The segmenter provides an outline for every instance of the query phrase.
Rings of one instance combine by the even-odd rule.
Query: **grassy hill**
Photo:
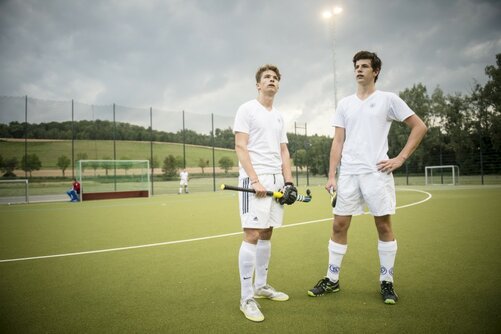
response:
[[[71,159],[72,151],[72,142],[69,140],[28,140],[28,154],[36,154],[42,162],[42,169],[57,169],[57,161],[59,157],[64,155]],[[87,154],[88,159],[113,159],[114,155],[114,145],[113,141],[98,140],[94,141],[88,140],[78,140],[74,142],[75,160],[79,153],[83,153]],[[116,155],[116,159],[121,159],[142,160],[149,159],[151,154],[151,142],[115,141]],[[192,145],[185,145],[187,167],[198,167],[198,163],[201,158],[209,161],[209,165],[212,166],[212,148]],[[169,155],[183,157],[183,144],[173,143],[153,142],[153,156],[157,158],[161,168],[164,159]],[[3,158],[17,157],[20,162],[25,150],[25,144],[24,140],[0,140],[0,151]],[[234,150],[215,148],[215,157],[216,165],[220,158],[224,156],[230,157],[234,162],[235,167],[238,163],[237,157]]]

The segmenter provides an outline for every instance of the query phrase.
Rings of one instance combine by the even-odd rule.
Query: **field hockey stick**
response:
[[[336,204],[337,194],[337,193],[331,186],[329,193],[331,197],[331,206],[334,208]]]
[[[228,190],[239,191],[244,192],[253,193],[257,192],[254,189],[250,188],[245,188],[223,184],[219,187],[223,190]],[[307,203],[311,201],[312,197],[311,195],[311,191],[307,188],[306,195],[302,195],[298,194],[296,201],[303,202]],[[276,192],[271,191],[267,191],[266,196],[272,197],[278,199],[282,197],[283,197],[283,193],[278,191]]]

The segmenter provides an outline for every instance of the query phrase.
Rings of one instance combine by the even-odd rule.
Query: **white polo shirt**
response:
[[[288,143],[284,121],[282,116],[275,107],[270,111],[265,108],[258,100],[254,99],[241,105],[238,110],[236,115],[233,129],[234,133],[239,132],[246,133],[250,136],[247,147],[253,167],[257,175],[270,174],[282,174],[282,164],[280,143]],[[239,162],[239,169],[240,177],[249,177]]]
[[[339,102],[337,109],[334,115],[332,125],[338,127],[345,128],[345,141],[343,146],[340,171],[340,174],[363,174],[377,171],[377,162],[388,159],[388,134],[393,120],[399,121],[403,121],[414,113],[400,97],[393,93],[376,90],[374,93],[364,100],[360,99],[354,94],[344,98]]]

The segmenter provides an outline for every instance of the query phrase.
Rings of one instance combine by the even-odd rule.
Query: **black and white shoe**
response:
[[[307,292],[309,296],[310,296],[314,297],[323,295],[329,293],[337,292],[341,290],[340,289],[339,281],[335,282],[333,282],[327,277],[324,278],[320,280],[319,280],[317,284],[311,289]]]
[[[383,300],[385,304],[395,304],[398,299],[398,296],[394,290],[393,285],[393,283],[388,281],[382,281],[381,284],[381,293]]]

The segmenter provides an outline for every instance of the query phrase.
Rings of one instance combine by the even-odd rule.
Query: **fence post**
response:
[[[151,167],[150,165],[151,171],[151,195],[154,195],[154,166],[153,161],[154,163],[153,156],[153,131],[152,126],[153,128],[152,115],[152,107],[150,107],[150,161]]]
[[[214,122],[214,114],[212,113],[211,112],[212,131],[212,156],[213,164],[212,162],[213,168],[213,190],[215,193],[216,189],[216,182],[215,163],[215,141]]]
[[[25,122],[24,126],[25,138],[25,164],[27,164],[28,146],[28,97],[26,94],[25,99]],[[25,179],[28,179],[28,175],[27,168],[25,168]]]

